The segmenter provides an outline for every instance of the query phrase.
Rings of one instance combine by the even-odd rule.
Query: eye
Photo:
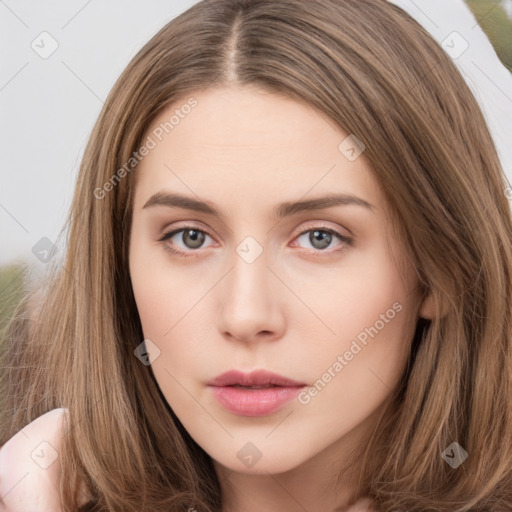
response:
[[[353,246],[353,240],[333,229],[319,226],[304,231],[297,237],[297,241],[302,239],[303,243],[309,244],[316,252],[327,252],[326,248],[332,247],[332,242],[336,237],[341,242],[333,246],[338,248],[333,251],[328,252],[335,252],[346,249],[347,246]]]
[[[192,256],[192,254],[186,254],[193,252],[197,249],[201,248],[207,237],[211,238],[206,232],[193,226],[185,226],[179,229],[176,229],[165,234],[158,241],[164,243],[164,248],[171,253],[185,257]],[[173,245],[178,245],[179,250],[174,249],[166,242],[171,241]],[[174,237],[176,240],[173,241]],[[180,246],[179,241],[182,245]]]

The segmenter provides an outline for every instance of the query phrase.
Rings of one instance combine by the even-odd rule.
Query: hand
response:
[[[67,409],[60,408],[52,410],[33,421],[10,439],[0,450],[0,512],[62,512],[59,491],[61,468],[59,457],[62,436],[66,427]],[[88,501],[84,500],[83,505]]]

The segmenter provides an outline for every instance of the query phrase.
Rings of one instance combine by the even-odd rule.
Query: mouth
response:
[[[265,389],[277,387],[282,387],[280,386],[273,385],[269,385],[249,386],[245,386],[237,384],[228,386],[226,387],[230,387],[246,389]]]
[[[248,374],[235,370],[220,375],[207,384],[220,405],[230,413],[240,416],[268,416],[280,409],[288,402],[294,398],[306,384],[265,370],[254,371]]]
[[[230,386],[235,386],[255,389],[259,388],[282,387],[301,387],[306,385],[306,383],[300,382],[266,370],[256,370],[249,373],[245,373],[239,370],[231,370],[222,374],[208,382],[209,386],[223,387]]]

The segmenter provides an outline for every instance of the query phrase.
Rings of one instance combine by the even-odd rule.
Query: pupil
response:
[[[331,234],[324,231],[316,230],[311,232],[309,237],[311,242],[314,247],[321,249],[328,247],[330,243],[332,238]]]
[[[184,243],[191,248],[197,248],[201,246],[204,240],[204,234],[197,230],[187,230],[184,232],[183,239]],[[188,240],[185,239],[188,238]]]

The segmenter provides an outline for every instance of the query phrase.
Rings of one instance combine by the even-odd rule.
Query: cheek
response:
[[[197,283],[188,281],[179,269],[169,264],[169,259],[167,254],[161,246],[148,243],[149,235],[145,233],[143,227],[135,228],[130,249],[130,273],[132,287],[145,338],[161,340],[172,327],[190,308],[194,298],[194,290]]]
[[[287,282],[293,283],[293,288],[299,298],[302,298],[314,315],[307,315],[304,322],[316,323],[316,327],[322,327],[317,320],[322,320],[328,329],[322,329],[322,340],[345,340],[354,336],[376,322],[389,310],[389,314],[393,319],[394,329],[401,325],[403,317],[409,316],[411,312],[396,314],[396,309],[405,309],[413,297],[410,293],[409,275],[403,275],[403,269],[397,269],[387,250],[385,239],[380,244],[376,243],[370,248],[348,254],[337,267],[319,265],[312,270],[299,267],[288,270],[283,268],[280,272],[285,274]],[[393,308],[394,303],[401,305]],[[295,318],[301,318],[297,313]]]
[[[398,270],[383,244],[382,248],[376,247],[372,250],[359,254],[343,268],[336,272],[331,272],[323,287],[323,294],[313,293],[318,284],[308,280],[303,285],[303,295],[316,314],[330,330],[322,329],[323,335],[315,337],[314,330],[310,328],[308,337],[309,341],[310,361],[316,377],[321,379],[326,372],[337,375],[335,379],[326,374],[323,380],[336,381],[338,386],[357,396],[357,390],[370,390],[374,385],[386,392],[383,382],[391,388],[401,375],[407,359],[416,321],[416,298],[411,294],[407,275],[403,277],[402,269]],[[317,329],[320,324],[316,322]]]
[[[188,354],[192,358],[196,348],[193,340],[198,337],[190,330],[197,330],[197,323],[189,321],[194,317],[194,299],[197,304],[197,297],[191,295],[185,296],[181,291],[184,286],[177,275],[174,280],[171,275],[161,278],[149,277],[133,283],[135,298],[145,340],[150,339],[159,349],[162,357],[152,365],[153,367],[165,360],[177,360]],[[152,270],[156,274],[156,269]]]
[[[414,318],[415,310],[400,279],[396,279],[389,274],[373,275],[369,281],[372,285],[361,288],[360,283],[345,288],[348,295],[327,297],[322,317],[332,327],[336,334],[323,337],[321,342],[311,343],[306,348],[310,379],[310,385],[299,398],[306,416],[317,420],[326,434],[334,439],[342,432],[347,432],[362,422],[384,402],[398,382],[405,368],[414,331]],[[328,410],[328,432],[324,426]]]
[[[170,406],[182,417],[186,414],[190,403],[190,396],[184,391],[183,384],[188,374],[196,374],[195,367],[201,359],[200,349],[195,341],[197,337],[197,323],[191,322],[193,311],[192,297],[184,297],[180,291],[184,285],[175,271],[163,273],[158,267],[146,265],[138,268],[134,258],[132,284],[145,340],[149,339],[156,347],[150,367],[159,387]],[[187,390],[191,387],[186,385]]]
[[[179,375],[182,371],[192,373],[195,367],[204,355],[204,348],[198,340],[205,340],[207,324],[203,315],[197,315],[201,307],[201,298],[205,296],[210,286],[206,280],[196,273],[187,273],[176,266],[170,265],[166,254],[163,249],[147,248],[140,244],[138,248],[135,244],[130,253],[130,267],[132,287],[142,327],[144,338],[152,341],[158,349],[158,356],[151,364],[151,368],[164,394],[173,389],[174,381],[170,375]]]

